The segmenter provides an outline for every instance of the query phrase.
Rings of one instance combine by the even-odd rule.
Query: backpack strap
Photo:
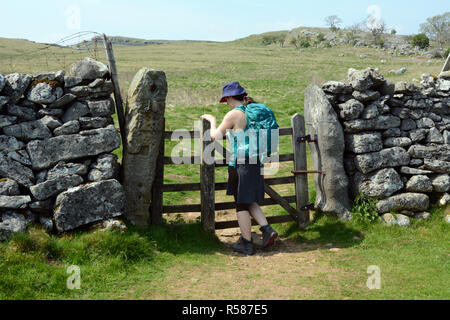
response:
[[[246,107],[243,105],[241,105],[236,107],[235,106],[234,110],[239,110],[245,113]]]

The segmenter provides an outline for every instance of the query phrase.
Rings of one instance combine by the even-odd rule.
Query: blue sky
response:
[[[372,7],[371,14],[379,14],[389,27],[395,27],[400,34],[418,34],[420,24],[430,17],[450,11],[450,1],[446,0],[389,0],[356,1],[344,0],[339,1],[323,0],[297,1],[291,0],[168,0],[129,0],[125,1],[111,0],[62,0],[58,1],[42,0],[30,2],[0,0],[2,25],[0,37],[15,38],[22,38],[40,42],[55,42],[64,37],[79,31],[95,31],[112,35],[149,39],[184,40],[182,39],[228,41],[254,34],[277,30],[286,30],[301,26],[318,27],[325,27],[324,18],[335,13],[343,20],[343,27],[362,21],[369,15],[368,8]]]

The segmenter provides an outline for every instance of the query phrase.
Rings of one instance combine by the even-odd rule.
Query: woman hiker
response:
[[[251,215],[260,226],[262,232],[263,238],[262,248],[264,249],[272,245],[279,234],[268,224],[261,207],[257,204],[264,199],[264,177],[262,169],[263,165],[259,158],[251,162],[247,151],[244,158],[237,161],[236,154],[243,154],[238,152],[233,152],[234,157],[228,162],[228,174],[227,195],[233,195],[236,203],[237,218],[241,232],[241,236],[238,242],[233,245],[234,251],[249,255],[255,254],[253,242],[251,235]],[[251,104],[257,104],[252,98],[248,97],[244,88],[237,82],[234,81],[226,84],[223,88],[223,93],[220,103],[226,102],[232,109],[225,116],[221,124],[217,128],[216,119],[213,115],[203,115],[202,118],[208,120],[211,124],[211,136],[213,140],[217,139],[221,139],[226,135],[229,140],[234,139],[234,135],[245,132],[248,128],[247,118],[245,112],[246,107]],[[244,144],[255,140],[245,139],[235,139],[234,142],[230,141],[235,150],[248,150],[249,146]]]

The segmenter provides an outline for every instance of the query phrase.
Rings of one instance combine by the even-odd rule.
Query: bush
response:
[[[430,43],[429,44],[429,39],[425,34],[421,33],[416,35],[412,38],[412,46],[415,47],[417,46],[418,47],[422,49],[428,48]]]
[[[352,208],[352,213],[353,219],[357,222],[365,224],[370,223],[376,222],[378,220],[379,216],[376,206],[377,200],[374,199],[364,194],[359,194],[355,199]]]
[[[323,33],[319,33],[317,36],[317,40],[320,42],[325,41],[325,37]]]
[[[379,38],[378,37],[375,41],[375,45],[380,46],[382,48],[384,47],[385,43],[385,41],[383,39]]]
[[[311,47],[310,46],[310,42],[309,42],[305,40],[303,40],[302,42],[301,40],[300,47],[305,48]]]
[[[269,45],[275,43],[276,43],[276,37],[273,35],[265,35],[264,37],[263,35],[262,43],[265,45]]]

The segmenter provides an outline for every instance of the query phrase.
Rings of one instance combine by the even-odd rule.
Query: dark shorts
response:
[[[237,164],[236,167],[228,166],[228,172],[227,195],[233,195],[235,199],[237,211],[248,210],[248,205],[255,202],[257,203],[264,200],[264,177],[261,173],[261,166],[257,164]]]

